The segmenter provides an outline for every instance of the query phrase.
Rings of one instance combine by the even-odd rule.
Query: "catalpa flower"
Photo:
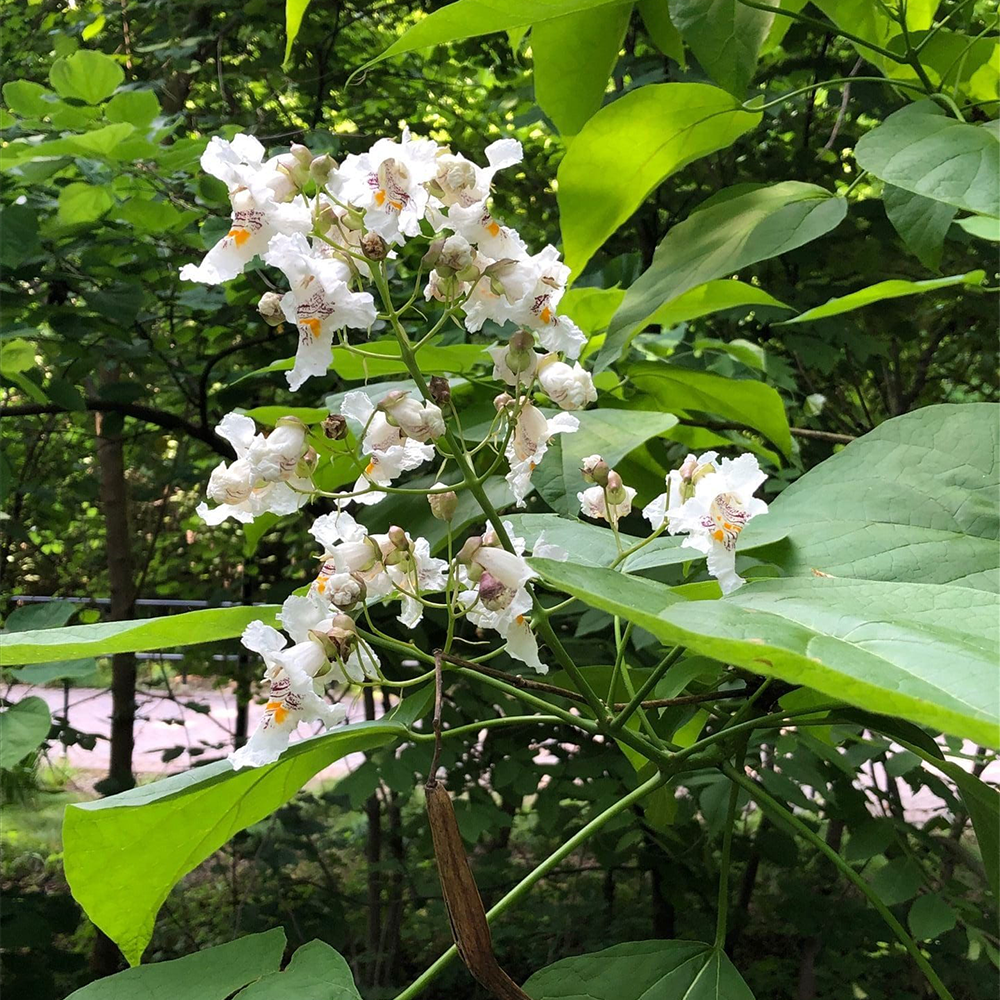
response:
[[[376,141],[368,152],[347,156],[331,185],[331,190],[343,201],[349,202],[365,212],[365,226],[389,242],[402,243],[405,236],[414,237],[420,234],[420,221],[424,216],[430,195],[424,185],[434,177],[438,169],[436,160],[439,148],[432,140],[412,137],[408,129],[404,129],[399,143],[387,138]]]
[[[356,579],[364,584],[366,596],[375,600],[389,595],[395,586],[384,565],[382,548],[389,538],[385,535],[369,535],[367,529],[344,510],[317,517],[309,531],[323,548],[323,565],[312,587],[326,602],[331,602],[333,588],[344,583],[336,578],[345,575]]]
[[[577,358],[586,342],[586,336],[569,318],[557,315],[557,306],[563,295],[571,270],[559,260],[559,251],[549,244],[537,254],[528,258],[522,263],[534,273],[531,286],[516,304],[512,314],[514,321],[537,331],[542,346],[550,351],[562,353],[572,359]]]
[[[269,695],[261,721],[248,742],[228,757],[235,770],[246,766],[259,767],[277,761],[300,722],[320,722],[328,729],[344,719],[346,714],[343,706],[329,704],[322,696],[326,684],[316,678],[329,670],[329,660],[322,644],[314,639],[308,638],[289,647],[281,633],[260,621],[250,622],[243,634],[242,641],[245,647],[262,655],[266,663],[265,681],[269,683]]]
[[[619,475],[611,469],[607,474],[606,485],[596,484],[577,494],[583,516],[604,521],[616,526],[621,518],[626,516],[631,512],[633,500],[637,491],[633,488],[624,485]]]
[[[715,453],[707,453],[697,459],[689,455],[684,468],[693,469],[686,479],[680,473],[670,481],[678,490],[669,497],[672,505],[665,513],[670,534],[688,533],[682,546],[692,548],[707,555],[707,567],[710,574],[718,579],[724,595],[734,591],[745,581],[735,573],[735,552],[740,533],[752,517],[768,512],[767,504],[752,495],[768,476],[760,470],[756,457],[747,453],[734,460],[723,458],[715,468]]]
[[[467,616],[477,627],[496,631],[504,638],[507,654],[543,674],[549,669],[540,659],[537,640],[531,628],[530,615],[533,601],[526,584],[537,575],[527,564],[522,556],[525,546],[524,538],[514,536],[512,522],[503,522],[514,549],[512,553],[500,547],[495,532],[490,528],[482,537],[469,539],[457,558],[465,561],[462,572],[463,581],[475,583],[475,589],[468,589],[460,593],[460,600],[468,609]],[[564,560],[568,556],[563,549],[546,543],[540,535],[533,548],[533,556]]]
[[[546,453],[549,442],[554,435],[561,433],[571,433],[579,430],[579,419],[562,412],[550,418],[525,398],[517,415],[514,429],[508,442],[505,454],[511,466],[506,479],[512,490],[518,507],[525,507],[525,498],[531,490],[531,475]]]
[[[597,400],[597,395],[592,376],[577,362],[572,366],[558,359],[556,354],[548,354],[539,360],[537,374],[542,390],[563,410],[574,410],[583,408]]]
[[[264,256],[265,262],[282,270],[290,284],[290,290],[280,301],[286,320],[295,324],[298,332],[298,344],[294,366],[286,375],[290,388],[296,391],[309,377],[326,375],[332,360],[332,344],[335,330],[346,327],[367,330],[375,321],[377,314],[372,296],[367,292],[358,293],[350,291],[351,272],[343,262],[316,251],[300,232],[291,236],[277,235],[271,240]]]
[[[207,489],[208,498],[220,504],[212,509],[203,501],[195,511],[207,524],[216,525],[231,517],[243,523],[251,523],[255,517],[267,512],[283,515],[292,513],[308,502],[313,486],[310,479],[299,473],[306,453],[304,425],[298,422],[283,427],[271,445],[267,444],[274,435],[257,435],[254,421],[247,416],[232,413],[225,415],[216,428],[216,434],[232,443],[238,459],[230,464],[222,462],[212,471]]]
[[[288,154],[265,161],[264,147],[252,136],[239,134],[230,142],[214,136],[201,157],[201,165],[206,172],[227,184],[232,210],[232,224],[227,234],[210,249],[200,265],[187,264],[180,271],[180,279],[210,284],[218,284],[236,277],[254,257],[263,254],[271,238],[278,233],[308,232],[312,224],[311,211],[305,199],[297,193],[296,177],[302,169],[295,157]]]
[[[497,171],[521,162],[523,155],[521,143],[512,139],[500,139],[486,147],[487,167],[481,167],[460,154],[454,154],[446,149],[439,150],[436,161],[437,171],[430,185],[431,191],[442,205],[468,207],[485,202],[489,195],[493,178]]]
[[[524,258],[527,253],[527,246],[516,230],[497,221],[486,206],[484,201],[467,206],[455,205],[449,209],[447,218],[441,221],[440,226],[451,230],[465,238],[469,243],[477,246],[483,255],[494,260]]]
[[[365,472],[355,483],[354,491],[359,492],[370,487],[371,483],[388,485],[406,471],[412,471],[436,455],[433,445],[421,443],[408,436],[400,427],[392,426],[384,413],[378,411],[366,393],[356,390],[346,394],[341,406],[341,413],[365,430],[361,451],[370,456]],[[357,503],[369,505],[379,503],[385,496],[383,492],[373,491],[354,497]]]

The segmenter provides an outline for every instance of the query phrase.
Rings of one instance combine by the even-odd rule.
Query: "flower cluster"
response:
[[[553,246],[532,254],[518,233],[495,217],[489,204],[494,175],[522,160],[519,143],[503,139],[486,148],[486,167],[405,130],[400,140],[380,139],[365,153],[348,155],[340,165],[301,146],[269,159],[256,139],[243,135],[210,141],[202,160],[205,170],[226,183],[232,207],[231,228],[198,265],[182,268],[184,279],[215,284],[234,278],[255,258],[283,272],[289,291],[264,294],[257,309],[269,325],[295,324],[299,345],[287,379],[292,390],[329,369],[338,332],[342,351],[360,353],[344,332],[391,323],[401,353],[418,351],[405,330],[424,278],[423,300],[436,302],[444,317],[421,344],[451,319],[475,335],[489,322],[516,328],[507,341],[487,348],[496,385],[490,427],[471,450],[459,421],[450,383],[440,375],[424,383],[415,362],[407,365],[417,384],[387,391],[376,386],[348,391],[319,428],[288,415],[263,434],[249,416],[231,412],[216,428],[237,456],[213,470],[199,514],[210,525],[231,517],[246,524],[265,512],[288,515],[319,496],[334,508],[312,522],[319,569],[309,586],[285,600],[279,617],[283,633],[260,621],[248,625],[242,642],[263,657],[269,693],[262,720],[249,742],[230,757],[235,767],[264,765],[277,759],[300,721],[332,727],[345,713],[326,698],[330,685],[375,682],[382,677],[375,632],[357,627],[373,603],[398,603],[398,623],[412,631],[431,607],[500,635],[510,656],[545,673],[532,623],[537,604],[523,538],[516,537],[513,522],[495,520],[483,533],[467,537],[451,561],[435,557],[429,541],[393,524],[383,533],[369,529],[347,510],[351,502],[364,510],[394,493],[424,495],[434,517],[458,531],[479,509],[462,503],[477,486],[474,455],[488,447],[485,479],[505,460],[508,503],[525,507],[534,474],[556,436],[581,430],[577,412],[598,401],[593,378],[578,360],[586,338],[558,308],[570,274]],[[654,531],[686,534],[683,544],[702,552],[726,594],[744,582],[734,573],[737,536],[749,519],[768,508],[752,495],[765,478],[751,454],[731,461],[711,453],[689,458],[666,478],[666,492],[642,510]],[[609,524],[622,551],[619,523],[631,515],[636,492],[597,454],[583,460],[584,490],[577,494],[582,516]],[[400,310],[391,300],[389,279],[412,255],[406,244],[424,240],[413,295]],[[420,491],[393,484],[430,462],[439,462],[435,485]],[[339,492],[325,491],[319,453],[338,458]],[[565,560],[567,553],[538,537],[532,555]]]

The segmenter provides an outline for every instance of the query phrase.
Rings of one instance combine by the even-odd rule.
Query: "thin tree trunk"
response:
[[[248,740],[248,709],[251,698],[252,667],[249,650],[241,644],[239,651],[235,674],[236,686],[235,696],[236,700],[236,710],[234,736],[234,748],[239,750]],[[252,604],[253,584],[251,567],[244,565],[241,592],[241,604],[245,606]]]
[[[385,917],[383,924],[382,959],[379,979],[382,985],[392,985],[397,978],[397,966],[401,949],[401,927],[402,923],[405,853],[398,793],[389,790],[387,794],[386,814],[387,826],[387,848],[392,861],[392,868],[388,878]],[[388,694],[384,694],[384,712],[388,713],[390,707]]]
[[[98,413],[95,420],[96,446],[100,480],[100,498],[104,521],[110,598],[109,620],[122,621],[133,617],[135,599],[131,537],[129,527],[123,441],[121,432],[107,427],[104,414]],[[112,709],[110,739],[110,763],[107,777],[95,786],[101,794],[108,795],[132,788],[135,784],[132,766],[134,743],[133,729],[135,713],[136,661],[133,653],[119,653],[112,656]],[[118,947],[99,930],[92,954],[91,965],[96,976],[105,976],[117,971],[121,962]]]
[[[375,979],[378,969],[381,946],[381,875],[379,869],[381,858],[381,806],[377,791],[366,801],[365,808],[368,828],[366,846],[367,876],[367,902],[368,906],[367,929],[367,968],[369,985],[375,986]],[[366,719],[374,721],[375,715],[374,695],[371,688],[364,688],[364,702]]]

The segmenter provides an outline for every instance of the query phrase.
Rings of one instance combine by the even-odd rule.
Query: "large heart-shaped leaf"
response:
[[[933,101],[921,101],[892,114],[880,125],[861,138],[855,147],[855,157],[862,168],[896,187],[969,211],[990,216],[1000,216],[1000,140],[994,122],[983,126],[961,122],[949,116]]]
[[[653,940],[620,944],[599,952],[564,959],[534,974],[524,985],[525,992],[536,1000],[669,1000],[753,1000],[753,995],[734,966],[722,952],[710,945],[698,942]]]
[[[5,666],[51,662],[56,660],[185,646],[239,636],[249,622],[258,619],[273,625],[279,606],[265,605],[209,609],[142,620],[67,626],[63,628],[0,634],[0,655]]]
[[[284,929],[276,928],[266,932],[247,936],[176,959],[133,968],[95,981],[74,992],[67,1000],[166,1000],[225,1000],[237,990],[251,983],[266,980],[277,974],[286,944]]]
[[[561,434],[552,439],[548,452],[531,479],[539,493],[553,509],[565,514],[578,513],[580,508],[577,493],[587,487],[580,471],[583,457],[599,453],[611,467],[650,438],[659,435],[676,425],[678,419],[670,413],[601,408],[577,413],[580,423],[579,431],[569,434]]]
[[[328,944],[320,940],[314,940],[297,949],[286,968],[279,973],[275,972],[255,982],[239,993],[234,1000],[287,1000],[293,996],[296,1000],[361,1000],[350,967],[344,958]]]
[[[586,124],[574,140],[558,169],[558,196],[565,260],[574,273],[579,273],[605,240],[634,213],[650,192],[667,177],[698,158],[725,147],[760,121],[760,114],[748,112],[731,95],[718,88],[698,83],[670,83],[639,87],[598,111]]]
[[[697,653],[806,686],[871,711],[901,717],[991,746],[1000,746],[1000,703],[998,685],[1000,597],[964,587],[812,578],[762,581],[742,588],[721,601],[688,601],[664,585],[611,571],[535,558],[530,563],[547,582],[595,607],[630,620],[671,645],[682,645]]]
[[[758,545],[779,536],[788,538],[768,556],[789,575],[810,576],[816,571],[838,577],[960,585],[996,592],[998,579],[1000,524],[996,501],[1000,469],[997,403],[933,405],[888,421],[807,473],[775,499],[767,517],[754,519],[740,538]]]
[[[631,14],[631,4],[611,4],[538,23],[531,30],[531,44],[536,102],[554,123],[564,137],[575,135],[589,118],[601,107],[609,76],[615,65]]]
[[[346,755],[383,746],[406,734],[404,727],[385,720],[342,727],[330,733],[293,743],[277,762],[263,767],[235,771],[226,759],[97,801],[73,804],[65,810],[63,833],[65,873],[73,894],[93,922],[115,941],[131,964],[137,964],[152,935],[155,916],[173,886],[236,833],[261,820],[283,804],[316,773]]]
[[[707,372],[693,370],[660,362],[649,362],[629,366],[627,373],[632,384],[655,403],[658,408],[682,414],[689,410],[717,415],[760,431],[788,457],[792,453],[791,436],[784,405],[778,393],[763,382],[751,379],[730,379]]]
[[[915,194],[886,183],[883,190],[883,204],[888,218],[908,249],[928,268],[938,272],[943,249],[943,242],[958,210],[953,206]]]
[[[766,187],[725,189],[669,231],[656,250],[651,266],[627,291],[624,301],[613,319],[595,367],[598,371],[618,358],[636,331],[649,322],[658,309],[692,288],[796,248],[819,237],[836,227],[846,215],[846,201],[815,185],[788,181]]]
[[[741,4],[738,0],[669,0],[669,11],[671,20],[693,52],[699,63],[713,80],[738,97],[743,98],[755,71],[759,52],[774,20],[775,14]]]

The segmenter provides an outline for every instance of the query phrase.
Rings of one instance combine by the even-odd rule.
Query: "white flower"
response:
[[[506,448],[506,456],[510,465],[510,470],[506,477],[519,507],[525,506],[525,498],[531,489],[531,475],[544,456],[550,440],[555,434],[576,432],[579,428],[579,420],[568,414],[561,413],[547,419],[544,414],[529,401],[524,401],[517,416],[515,427]]]
[[[274,429],[267,435],[258,435],[253,439],[247,452],[246,460],[254,469],[259,479],[265,482],[273,482],[287,479],[294,476],[299,463],[307,449],[306,439],[307,427],[302,421],[292,417],[285,417],[278,420]]]
[[[499,170],[521,162],[523,154],[520,142],[512,139],[501,139],[490,144],[485,151],[488,166],[481,167],[459,154],[453,154],[447,150],[439,151],[436,162],[437,170],[433,182],[440,193],[435,195],[442,205],[468,207],[484,201],[488,197],[494,175]]]
[[[527,253],[526,245],[516,230],[502,224],[495,219],[482,201],[468,206],[454,205],[449,209],[447,218],[441,220],[441,226],[449,228],[477,247],[484,256],[497,260],[511,258],[516,259],[525,257]]]
[[[281,515],[293,513],[308,502],[313,486],[310,479],[295,476],[295,466],[282,465],[282,450],[290,444],[284,435],[279,437],[278,447],[269,450],[266,436],[256,434],[254,421],[247,416],[231,413],[223,417],[216,429],[218,435],[232,443],[238,459],[229,465],[222,461],[211,474],[206,494],[220,505],[212,509],[204,502],[198,505],[196,512],[207,524],[216,525],[231,517],[248,524],[265,511]],[[260,468],[255,463],[255,458],[263,463]]]
[[[676,507],[683,503],[692,490],[688,486],[699,467],[713,466],[718,460],[718,453],[710,450],[699,457],[689,453],[680,467],[668,473],[665,480],[666,492],[658,496],[643,509],[643,517],[649,521],[653,530],[659,530],[666,520],[668,506]]]
[[[388,485],[406,471],[410,471],[436,456],[433,445],[423,444],[407,436],[401,428],[390,425],[384,413],[377,410],[367,394],[357,389],[346,394],[341,406],[341,413],[362,428],[367,427],[362,444],[362,452],[371,456],[365,471],[355,484],[352,491],[359,492],[370,488],[372,482],[381,485]],[[367,505],[379,503],[387,494],[373,490],[353,498],[357,503]]]
[[[598,400],[592,377],[578,362],[572,366],[556,359],[555,355],[550,354],[539,362],[538,378],[544,392],[563,410],[573,410],[580,409]]]
[[[396,549],[399,556],[398,561],[393,561],[391,554],[387,554],[387,572],[401,595],[401,609],[398,620],[409,629],[414,628],[423,617],[423,606],[417,599],[422,593],[443,591],[447,585],[448,565],[447,561],[431,557],[429,542],[423,538],[412,539],[407,532],[405,536],[409,551]]]
[[[566,317],[557,315],[557,307],[565,290],[565,286],[570,274],[570,269],[559,261],[559,253],[553,246],[549,245],[525,262],[532,267],[534,279],[533,284],[517,303],[512,314],[514,321],[537,331],[541,345],[550,351],[560,352],[572,359],[577,358],[586,342],[586,337],[576,325]]]
[[[387,596],[395,588],[383,562],[383,542],[388,536],[370,536],[367,529],[345,511],[318,516],[309,531],[324,548],[324,564],[313,586],[326,600],[330,599],[331,578],[344,574],[357,578],[365,583],[367,598],[376,599]]]
[[[442,412],[435,403],[427,401],[420,402],[404,392],[397,394],[391,393],[382,400],[379,407],[399,429],[410,438],[423,442],[440,437],[445,433],[446,428]]]
[[[767,477],[760,469],[756,457],[745,453],[735,460],[721,459],[718,470],[695,476],[693,496],[667,511],[668,529],[671,534],[688,533],[682,545],[706,554],[709,573],[718,579],[724,594],[729,594],[745,582],[735,573],[735,552],[739,534],[750,519],[768,511],[767,504],[752,495]]]
[[[281,305],[286,318],[297,326],[298,344],[294,368],[286,374],[290,388],[295,391],[311,376],[325,375],[332,361],[332,343],[335,330],[342,328],[367,329],[374,323],[377,314],[372,296],[368,293],[353,293],[349,287],[351,272],[343,262],[313,249],[301,232],[290,236],[278,235],[271,239],[264,257],[265,262],[282,270],[290,284],[290,291],[282,298]]]
[[[624,499],[619,500],[609,499],[609,491],[598,485],[594,485],[577,494],[583,516],[604,520],[616,525],[620,519],[626,516],[631,512],[633,500],[637,491],[633,488],[622,485],[621,489],[624,493]]]
[[[491,347],[487,349],[494,362],[492,377],[512,386],[520,384],[525,386],[530,384],[534,378],[539,364],[543,356],[533,351],[525,351],[519,359],[524,367],[515,372],[511,367],[510,349],[509,345]]]
[[[258,767],[275,762],[287,746],[291,735],[301,721],[319,721],[328,729],[345,718],[344,706],[329,704],[322,696],[324,684],[314,678],[327,670],[328,662],[324,648],[310,638],[286,648],[286,640],[276,630],[256,621],[247,626],[243,636],[243,645],[263,656],[266,666],[265,679],[270,685],[269,695],[261,721],[248,742],[229,756],[234,770],[247,766]]]
[[[437,170],[436,158],[439,148],[432,140],[411,137],[408,129],[404,129],[399,143],[387,138],[376,141],[367,153],[348,155],[330,186],[335,195],[365,211],[365,225],[388,242],[403,242],[403,237],[419,236],[420,221],[424,216],[429,196],[424,184],[433,178]]]

